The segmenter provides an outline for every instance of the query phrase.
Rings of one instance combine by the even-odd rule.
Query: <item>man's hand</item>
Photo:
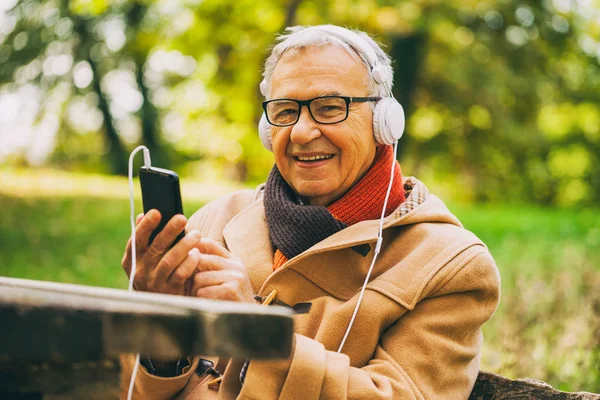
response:
[[[219,243],[213,240],[206,238],[202,238],[197,246],[200,251],[198,262],[198,273],[194,276],[192,288],[191,292],[193,296],[212,299],[235,301],[254,303],[254,299],[253,290],[245,267],[240,258],[235,256]]]
[[[156,210],[150,210],[147,214],[138,216],[136,226],[136,241],[137,269],[134,279],[134,286],[137,290],[170,294],[185,295],[186,281],[195,273],[200,257],[200,253],[197,247],[201,238],[200,234],[197,230],[190,232],[172,248],[168,249],[180,232],[186,227],[187,219],[182,215],[177,215],[172,218],[148,247],[148,241],[151,233],[159,223],[161,218],[160,212]],[[122,266],[129,277],[131,271],[131,238],[127,244],[124,256],[122,260]],[[191,286],[191,279],[187,287]]]

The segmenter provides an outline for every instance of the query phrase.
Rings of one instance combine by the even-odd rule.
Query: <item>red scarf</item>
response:
[[[379,219],[387,190],[391,173],[393,150],[393,146],[378,146],[373,164],[365,176],[342,197],[327,207],[328,211],[337,219],[349,226],[362,221],[375,219]],[[405,199],[400,165],[396,162],[394,173],[394,180],[385,212],[386,217],[401,204]]]

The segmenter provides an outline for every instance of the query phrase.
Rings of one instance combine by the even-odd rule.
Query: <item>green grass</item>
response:
[[[502,278],[502,297],[501,306],[492,320],[484,327],[485,343],[481,368],[513,378],[531,377],[543,380],[562,390],[600,392],[600,257],[600,210],[561,210],[532,207],[482,206],[451,206],[466,228],[473,231],[488,245],[498,264]],[[128,283],[119,263],[130,231],[128,199],[114,196],[105,198],[63,194],[56,198],[46,193],[23,193],[0,186],[0,275],[7,276],[120,288],[126,288]],[[203,200],[189,198],[184,207],[188,216],[202,204]]]
[[[496,315],[484,328],[485,344],[482,363],[483,368],[512,378],[531,377],[543,380],[562,390],[600,392],[600,210],[589,209],[577,210],[564,210],[540,208],[531,206],[514,207],[488,206],[452,207],[455,213],[467,228],[473,231],[487,244],[499,267],[502,279],[502,299]]]
[[[129,204],[127,200],[104,198],[68,197],[23,198],[4,195],[0,193],[0,275],[6,276],[118,288],[127,288],[126,276],[120,265],[126,243],[130,235]],[[184,203],[184,209],[188,218],[193,211],[199,208],[200,202]],[[136,213],[142,212],[141,204],[136,204]]]

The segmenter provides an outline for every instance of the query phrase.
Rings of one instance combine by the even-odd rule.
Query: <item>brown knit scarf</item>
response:
[[[389,182],[393,153],[393,146],[378,146],[373,164],[363,178],[342,197],[328,206],[301,205],[297,195],[283,178],[275,164],[266,182],[264,201],[266,217],[269,230],[269,235],[275,249],[273,269],[277,269],[287,261],[328,237],[346,227],[365,220],[379,219]],[[396,163],[393,185],[385,212],[386,217],[405,200],[400,166]]]

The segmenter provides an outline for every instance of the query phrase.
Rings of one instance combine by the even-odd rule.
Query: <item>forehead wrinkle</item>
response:
[[[305,100],[316,99],[321,97],[336,96],[343,96],[345,95],[337,91],[330,91],[332,92],[327,92],[317,95],[319,96],[314,97],[310,97],[306,99],[298,99],[287,97],[280,97],[272,99],[270,100],[284,100],[288,99],[293,100],[300,100],[298,101]]]
[[[284,53],[274,70],[271,91],[271,98],[291,97],[297,93],[301,92],[306,99],[333,93],[340,96],[340,90],[350,91],[341,95],[364,95],[355,91],[369,91],[368,81],[370,77],[365,65],[353,57],[344,50],[331,46],[320,47],[316,46],[309,46]]]
[[[352,95],[347,93],[343,93],[338,84],[338,75],[331,75],[336,77],[336,81],[332,82],[324,77],[316,77],[310,81],[318,81],[308,83],[303,79],[299,79],[296,77],[291,77],[286,79],[282,79],[279,84],[275,85],[274,86],[273,94],[278,98],[296,98],[299,100],[306,100],[317,97],[326,96],[339,96]]]

